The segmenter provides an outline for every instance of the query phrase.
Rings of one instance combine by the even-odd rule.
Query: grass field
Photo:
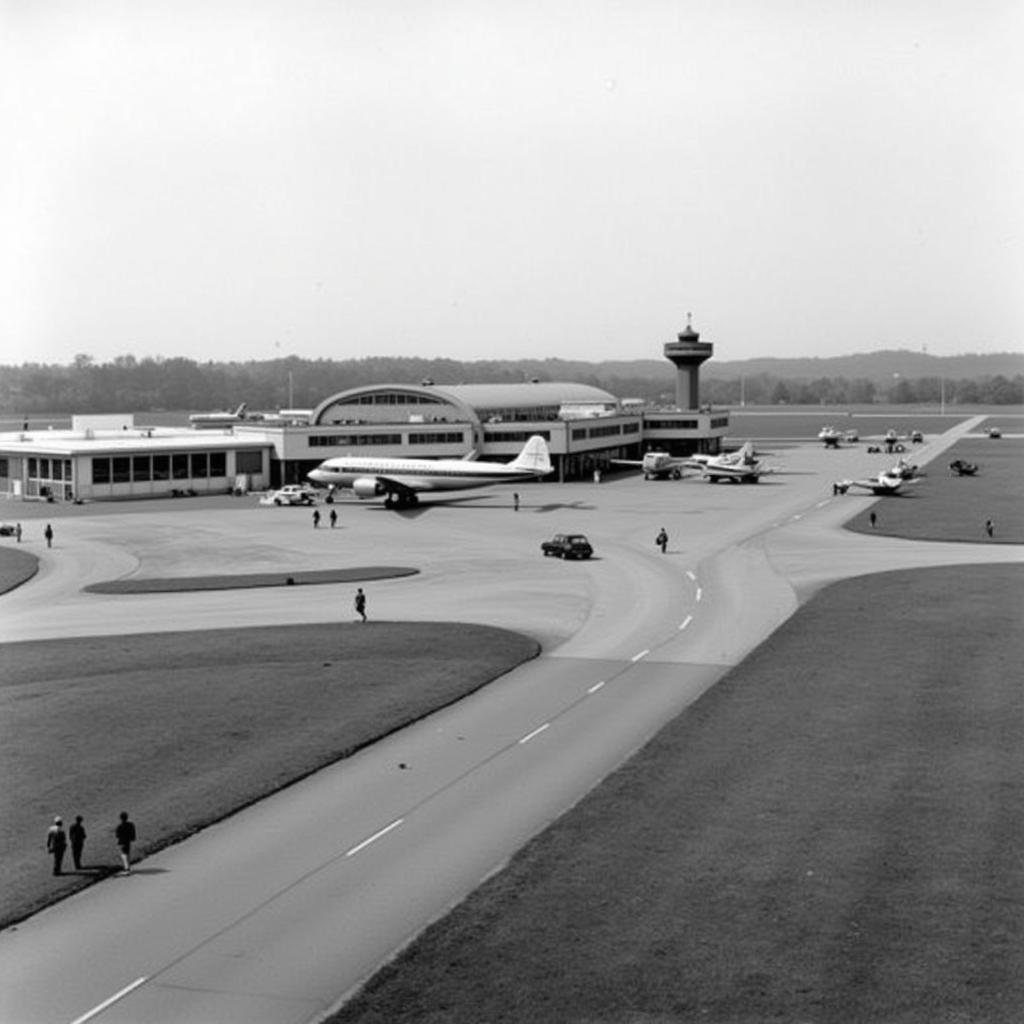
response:
[[[140,829],[139,853],[152,852],[460,698],[539,652],[535,641],[500,629],[449,623],[332,623],[305,626],[151,634],[0,645],[0,774],[3,780],[0,826],[0,926],[7,925],[110,872],[118,862],[111,832],[123,807],[130,810]],[[88,833],[84,872],[53,878],[43,846],[47,826],[58,812],[67,822],[82,813]]]
[[[960,441],[929,466],[918,483],[903,494],[874,501],[870,495],[854,499],[863,507],[847,524],[847,528],[867,533],[872,532],[869,517],[870,510],[876,512],[877,522],[874,532],[918,540],[1024,544],[1024,482],[1021,477],[1024,464],[1024,438],[1004,438],[996,441],[985,438],[967,438]],[[949,471],[948,465],[956,457],[979,465],[979,476],[958,478]],[[985,534],[984,523],[992,519],[996,527],[992,541]],[[913,462],[913,451],[905,456]]]
[[[1024,566],[932,569],[859,578],[826,588],[737,668],[449,916],[432,927],[331,1020],[335,1024],[701,1021],[757,1024],[770,1020],[922,1023],[1019,1021],[1024,1005],[1024,705],[1018,672],[1024,656],[1021,614]]]

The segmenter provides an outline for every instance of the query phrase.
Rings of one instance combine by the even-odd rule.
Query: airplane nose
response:
[[[314,469],[307,474],[307,478],[317,483],[326,483],[328,482],[326,473],[319,469]]]

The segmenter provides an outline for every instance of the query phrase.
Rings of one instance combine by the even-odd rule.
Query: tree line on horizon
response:
[[[137,359],[129,354],[101,364],[82,354],[69,365],[28,364],[0,367],[0,409],[13,416],[64,411],[91,413],[230,410],[245,401],[251,410],[313,407],[331,395],[351,388],[382,384],[515,383],[566,380],[602,388],[621,398],[638,399],[653,406],[674,404],[674,367],[651,360],[602,364],[553,359],[461,362],[456,360],[403,357],[375,357],[356,360],[303,359],[295,356],[266,361],[200,363],[183,357]],[[802,376],[766,371],[743,373],[739,365],[720,364],[701,376],[701,402],[719,406],[764,405],[854,405],[871,404],[1024,405],[1024,374],[997,373],[958,378],[936,374],[914,377],[899,374]],[[827,369],[829,358],[809,361],[819,370]]]

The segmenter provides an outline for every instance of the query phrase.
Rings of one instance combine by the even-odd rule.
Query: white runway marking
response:
[[[695,596],[695,600],[699,602],[702,598],[702,588],[698,586]]]
[[[692,581],[696,581],[696,576],[691,570],[687,570],[686,574],[688,578]]]
[[[649,653],[649,649],[645,649],[640,652],[632,657],[630,661],[634,663],[640,660],[644,657]]]
[[[830,499],[824,499],[816,504],[815,508],[821,508],[829,504]]]
[[[588,693],[591,694],[595,693],[605,685],[605,681],[601,681],[588,688]]]
[[[353,856],[386,834],[399,826],[405,821],[402,817],[394,821],[376,833],[346,852],[345,856],[349,857]]]
[[[75,1019],[71,1024],[84,1024],[95,1017],[145,983],[148,979],[144,976],[139,978],[83,1015]]]
[[[520,745],[527,743],[541,733],[548,729],[551,723],[545,723],[518,741]]]
[[[679,630],[684,630],[691,623],[693,619],[693,615],[688,615],[678,627]]]

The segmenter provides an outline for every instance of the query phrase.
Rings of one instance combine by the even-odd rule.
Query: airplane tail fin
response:
[[[246,410],[247,406],[247,402],[242,402],[237,408],[234,413],[234,416],[238,418],[242,418]]]
[[[510,464],[510,468],[530,472],[539,476],[549,474],[552,469],[547,442],[539,435],[531,436],[517,457]]]

